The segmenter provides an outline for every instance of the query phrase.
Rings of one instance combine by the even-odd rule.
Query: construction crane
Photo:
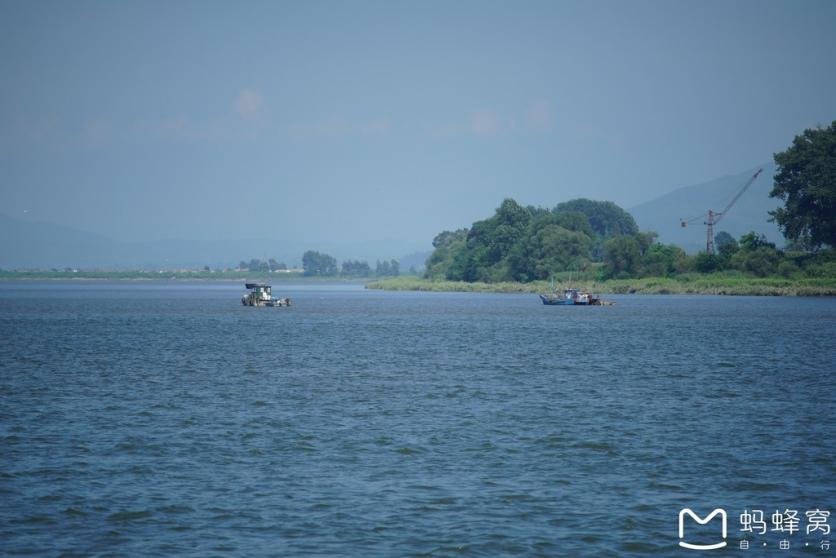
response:
[[[758,177],[763,169],[759,168],[748,180],[723,209],[721,212],[715,212],[709,209],[707,214],[698,216],[688,219],[680,219],[681,226],[685,228],[688,224],[704,217],[704,224],[707,225],[706,253],[710,255],[714,255],[714,227],[731,208]]]

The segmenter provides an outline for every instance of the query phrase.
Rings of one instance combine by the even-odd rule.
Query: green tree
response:
[[[546,278],[556,271],[585,268],[591,261],[600,260],[605,242],[612,237],[628,236],[629,240],[610,246],[616,250],[610,260],[615,273],[624,275],[637,272],[641,266],[641,258],[655,242],[656,233],[640,233],[631,215],[613,203],[579,199],[560,204],[552,211],[533,206],[523,207],[512,199],[505,199],[491,218],[474,222],[469,229],[441,232],[433,241],[434,251],[427,261],[426,277],[456,280],[493,282],[512,279],[523,281]],[[617,248],[633,247],[638,251],[636,256],[629,250],[618,252]],[[615,255],[622,259],[615,262]]]
[[[751,231],[741,236],[739,244],[740,249],[744,251],[753,251],[761,247],[766,247],[775,248],[775,244],[767,241],[765,235],[757,233],[755,231]]]
[[[369,263],[365,261],[359,261],[347,260],[341,263],[341,275],[353,277],[368,277],[371,273],[371,269]]]
[[[784,258],[783,253],[776,248],[775,244],[767,241],[764,235],[752,231],[740,237],[739,250],[730,258],[730,265],[738,270],[762,277],[779,273],[779,267]],[[787,269],[785,265],[784,272]]]
[[[333,276],[337,274],[337,264],[335,258],[327,254],[322,253],[315,251],[309,250],[304,253],[302,258],[303,264],[304,275],[311,276]]]
[[[509,255],[508,262],[509,271],[514,279],[525,282],[538,279],[546,279],[555,272],[580,269],[588,263],[589,251],[592,239],[584,233],[567,229],[551,222],[555,219],[541,219],[539,226],[533,227],[531,233],[514,246]]]
[[[673,275],[687,269],[687,256],[681,248],[672,244],[668,245],[658,244],[653,243],[642,256],[642,271],[644,275],[661,277]]]
[[[553,214],[554,224],[568,230],[582,233],[591,238],[596,234],[591,226],[587,217],[583,212],[567,210]]]
[[[249,271],[266,272],[270,271],[269,263],[253,257],[247,265],[247,268]]]
[[[606,238],[622,235],[633,235],[638,233],[638,228],[632,216],[613,202],[607,201],[596,201],[583,198],[579,198],[558,204],[554,209],[554,213],[558,214],[566,212],[579,212],[585,215],[594,232],[601,237]]]
[[[714,244],[721,257],[729,258],[738,248],[738,243],[732,235],[725,231],[719,231],[714,238]]]
[[[637,239],[633,236],[617,236],[606,241],[603,246],[604,252],[603,256],[604,266],[603,270],[605,277],[627,277],[635,275],[638,272],[641,261],[641,254],[640,245]]]
[[[393,259],[388,261],[377,261],[376,264],[375,274],[378,276],[398,276],[400,273],[400,268],[398,260]]]
[[[795,137],[792,144],[787,150],[774,155],[775,162],[778,167],[770,196],[783,200],[785,206],[770,212],[773,221],[777,223],[786,238],[800,242],[807,248],[816,249],[824,245],[836,248],[836,120],[829,127],[804,130],[802,134]]]
[[[763,245],[751,250],[741,250],[732,257],[732,265],[738,269],[757,276],[763,277],[775,274],[779,272],[779,267],[782,261],[782,255],[774,246]]]
[[[511,278],[506,260],[513,247],[524,235],[531,218],[530,212],[511,199],[505,199],[491,218],[473,223],[468,233],[464,248],[455,255],[447,271],[447,278],[452,280],[477,281],[497,281]]]
[[[464,250],[468,232],[468,229],[460,229],[455,231],[444,231],[436,236],[433,241],[434,252],[427,258],[425,276],[431,279],[438,279],[448,277],[448,271],[458,253]]]
[[[709,254],[705,252],[700,252],[694,257],[693,262],[694,268],[701,273],[711,273],[720,269],[721,265],[721,258],[715,254]]]

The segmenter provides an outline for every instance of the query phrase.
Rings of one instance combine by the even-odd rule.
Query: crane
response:
[[[688,219],[680,219],[681,226],[685,227],[690,223],[704,217],[705,219],[704,223],[707,227],[706,253],[710,255],[714,255],[714,227],[731,208],[758,177],[763,169],[759,168],[754,173],[723,209],[721,212],[715,212],[709,209],[706,215],[701,215]]]

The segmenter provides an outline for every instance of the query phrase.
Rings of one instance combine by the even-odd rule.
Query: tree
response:
[[[714,254],[709,254],[705,252],[701,252],[695,256],[693,261],[694,267],[699,273],[710,273],[716,271],[720,268],[721,262],[720,257]]]
[[[641,259],[640,245],[637,239],[633,236],[617,236],[605,242],[604,247],[604,274],[608,277],[628,277],[635,274],[638,270]]]
[[[378,276],[398,276],[400,273],[400,265],[398,260],[393,259],[388,261],[377,261],[376,264],[375,274]]]
[[[371,273],[371,269],[369,263],[365,261],[361,261],[345,260],[341,266],[341,274],[345,276],[360,277],[368,277]]]
[[[757,276],[764,277],[778,272],[782,259],[782,255],[780,251],[776,250],[774,246],[762,245],[752,250],[741,250],[733,256],[732,261],[733,265],[739,269]]]
[[[757,233],[755,231],[751,231],[741,236],[739,244],[740,249],[744,251],[753,251],[761,247],[769,247],[773,249],[775,248],[775,244],[767,241],[765,235]]]
[[[473,223],[467,234],[465,246],[454,255],[446,273],[446,279],[469,281],[498,281],[510,278],[507,262],[507,258],[513,247],[524,235],[531,218],[529,211],[512,199],[505,199],[492,217]]]
[[[591,238],[582,232],[565,228],[557,224],[560,220],[556,215],[545,215],[533,221],[523,238],[511,250],[508,257],[508,269],[513,279],[524,282],[537,279],[546,279],[554,272],[580,269],[588,263]]]
[[[738,250],[739,246],[737,241],[732,235],[725,231],[719,231],[714,238],[714,242],[720,262],[720,267],[724,268],[728,267],[731,259]]]
[[[257,258],[252,258],[249,263],[242,261],[240,265],[241,268],[256,272],[265,272],[270,271],[270,267],[267,261],[263,261]]]
[[[304,275],[311,276],[332,276],[337,274],[337,266],[335,258],[327,254],[321,253],[316,251],[308,250],[303,255],[302,259],[303,263]]]
[[[817,249],[824,245],[836,247],[836,120],[829,127],[804,130],[802,134],[795,137],[792,144],[786,151],[774,154],[774,160],[778,167],[770,196],[784,200],[784,206],[770,212],[773,221],[777,223],[786,238],[800,242],[809,249]]]
[[[639,233],[633,217],[614,203],[579,199],[560,204],[552,210],[531,206],[523,207],[512,199],[505,199],[490,218],[474,222],[469,229],[442,232],[433,239],[434,251],[428,259],[426,278],[445,278],[450,280],[495,282],[513,279],[524,281],[547,278],[552,272],[585,268],[592,261],[600,261],[604,243],[611,238],[625,236],[631,239],[622,243],[629,246],[626,253],[618,254],[627,257],[628,271],[619,267],[622,262],[610,261],[619,269],[613,273],[631,274],[641,267],[641,256],[655,243],[656,233]],[[636,248],[635,258],[630,248]],[[677,257],[677,267],[681,263]]]
[[[577,211],[568,211],[562,211],[553,215],[554,219],[554,223],[568,230],[582,233],[591,238],[595,235],[587,217],[584,213]]]
[[[752,231],[740,237],[739,249],[731,258],[731,265],[737,269],[762,277],[776,273],[784,258],[782,252],[777,249],[774,243],[768,242],[764,235]]]
[[[664,276],[669,276],[684,270],[687,266],[687,255],[681,248],[673,244],[667,245],[653,243],[646,251],[643,255],[641,267],[644,275],[661,277]]]
[[[729,233],[725,231],[719,231],[714,238],[714,244],[716,248],[721,255],[725,252],[730,252],[732,253],[738,249],[738,244],[734,237]]]
[[[632,216],[613,202],[607,201],[596,201],[583,198],[579,198],[558,204],[554,209],[554,213],[558,214],[566,212],[580,212],[587,217],[589,224],[597,235],[606,238],[622,235],[632,235],[638,233],[638,228]]]
[[[269,258],[268,262],[269,268],[271,272],[282,270],[286,270],[287,268],[286,264],[282,262],[278,262],[275,258]]]
[[[448,277],[448,271],[452,264],[457,254],[464,249],[468,232],[468,229],[460,229],[455,231],[444,231],[436,236],[433,241],[434,251],[427,260],[426,266],[425,277],[433,279]]]

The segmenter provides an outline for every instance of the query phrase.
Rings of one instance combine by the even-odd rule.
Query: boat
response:
[[[539,295],[544,305],[601,305],[603,304],[600,298],[585,291],[573,288],[569,288],[560,293],[556,292],[552,293]]]
[[[283,307],[287,307],[291,306],[291,301],[288,297],[282,298],[277,298],[272,295],[272,288],[270,284],[261,282],[247,282],[244,287],[250,291],[243,295],[241,300],[244,306],[248,306]]]
[[[571,287],[563,289],[562,294],[555,286],[553,277],[551,283],[551,293],[538,294],[544,305],[575,305],[598,306],[610,306],[615,304],[614,302],[602,299],[598,296],[592,294],[585,290]]]

